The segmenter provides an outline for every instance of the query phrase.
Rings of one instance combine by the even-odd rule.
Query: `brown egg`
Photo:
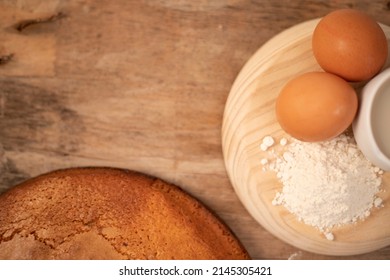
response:
[[[330,13],[321,19],[313,32],[312,43],[312,49],[315,57],[320,66],[326,71],[340,76],[348,81],[362,81],[370,79],[381,70],[385,63],[388,55],[388,47],[386,37],[382,29],[376,21],[363,12],[351,9],[341,9]]]
[[[308,72],[297,77],[289,81],[282,89],[276,101],[276,116],[279,123],[284,130],[293,137],[302,141],[314,142],[328,140],[339,135],[349,127],[353,120],[356,114],[358,106],[358,101],[356,93],[352,86],[343,79],[333,74],[325,72]]]

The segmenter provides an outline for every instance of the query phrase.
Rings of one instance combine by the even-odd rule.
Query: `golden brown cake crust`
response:
[[[60,170],[39,176],[12,188],[0,196],[0,259],[249,259],[248,253],[225,224],[200,202],[186,193],[178,187],[147,175],[127,170],[110,168],[75,168]]]

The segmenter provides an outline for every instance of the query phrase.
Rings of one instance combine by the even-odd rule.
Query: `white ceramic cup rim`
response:
[[[366,84],[366,86],[362,89],[359,112],[357,117],[353,123],[353,130],[357,144],[367,158],[375,165],[387,171],[390,171],[390,158],[384,154],[384,153],[380,148],[374,135],[372,123],[373,106],[378,93],[380,93],[385,83],[389,81],[390,84],[390,67],[379,74]],[[364,140],[360,138],[363,137],[368,141],[369,145],[362,144]],[[360,130],[366,130],[365,132]]]

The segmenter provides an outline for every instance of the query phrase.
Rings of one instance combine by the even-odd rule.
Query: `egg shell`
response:
[[[343,79],[333,74],[325,72],[308,72],[290,80],[282,89],[276,101],[276,117],[282,129],[293,137],[302,141],[314,142],[328,140],[339,135],[347,129],[351,124],[356,114],[358,106],[358,99],[354,88],[347,82]]]
[[[352,9],[342,9],[331,12],[321,19],[314,30],[312,40],[312,47],[313,53],[318,63],[325,71],[336,74],[348,81],[364,81],[370,79],[382,69],[386,61],[388,54],[388,46],[386,37],[380,25],[372,18],[363,12]]]

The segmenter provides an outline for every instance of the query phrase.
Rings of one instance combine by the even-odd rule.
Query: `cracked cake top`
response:
[[[228,227],[204,205],[178,187],[156,178],[132,171],[112,168],[74,168],[56,171],[36,177],[14,187],[0,196],[0,259],[248,259],[249,255]]]

